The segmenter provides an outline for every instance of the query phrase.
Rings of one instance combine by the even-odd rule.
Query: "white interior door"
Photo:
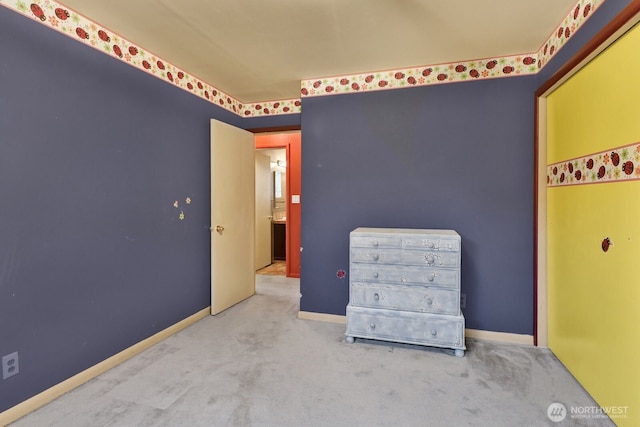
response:
[[[216,314],[255,294],[254,244],[255,210],[255,151],[254,134],[216,120],[211,120],[211,285],[211,313]]]
[[[255,225],[255,270],[265,267],[271,263],[271,240],[272,236],[271,231],[271,176],[270,157],[259,152],[256,152],[255,167],[255,202],[256,206]]]

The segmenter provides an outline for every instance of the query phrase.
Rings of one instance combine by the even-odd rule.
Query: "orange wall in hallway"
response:
[[[291,133],[257,134],[255,138],[255,144],[257,149],[275,148],[286,148],[287,152],[287,187],[289,196],[287,201],[286,244],[286,250],[287,268],[286,273],[287,277],[300,277],[300,241],[301,219],[301,203],[292,203],[291,199],[291,195],[301,195],[301,132],[289,132]]]

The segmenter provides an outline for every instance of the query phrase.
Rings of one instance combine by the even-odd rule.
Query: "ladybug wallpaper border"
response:
[[[580,0],[569,12],[558,27],[536,52],[504,57],[489,58],[408,68],[304,80],[302,81],[301,96],[305,97],[371,91],[404,88],[428,85],[479,80],[491,78],[501,78],[537,74],[591,16],[596,9],[603,4],[605,0]]]
[[[587,184],[640,180],[640,142],[634,143],[572,159],[551,164],[547,166],[547,187],[554,187]]]
[[[403,88],[428,85],[469,81],[491,78],[502,78],[534,74],[540,71],[547,63],[606,0],[579,0],[552,34],[537,52],[512,56],[480,59],[446,64],[426,65],[404,69],[398,69],[350,75],[301,80],[301,97],[305,97]],[[20,0],[0,0],[0,5],[6,7],[143,71],[243,117],[253,117],[301,113],[301,98],[248,103],[244,103],[138,46],[74,11],[52,0],[36,0],[30,3]]]
[[[291,114],[300,113],[300,99],[292,99],[245,104],[226,93],[188,73],[139,46],[72,10],[52,0],[37,0],[33,2],[0,0],[0,5],[19,13],[42,24],[134,67],[204,99],[242,117],[252,117],[281,114]]]

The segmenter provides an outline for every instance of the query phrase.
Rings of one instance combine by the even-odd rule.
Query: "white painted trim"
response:
[[[533,345],[533,335],[528,335],[508,333],[469,329],[465,329],[465,337],[477,339],[508,343],[523,345]],[[298,311],[298,319],[307,320],[320,321],[341,324],[346,324],[346,316],[302,311]]]
[[[547,316],[548,310],[547,306],[548,282],[547,235],[547,161],[547,97],[538,97],[538,181],[537,186],[538,190],[537,199],[537,294],[536,316],[537,322],[537,345],[543,347],[548,347],[548,320]]]
[[[346,324],[346,316],[340,315],[335,315],[323,313],[310,312],[302,311],[298,311],[298,318],[304,320],[322,321],[325,322],[341,324]]]
[[[465,329],[465,337],[469,338],[506,343],[522,345],[533,345],[533,335],[518,334],[470,329]]]
[[[204,318],[210,315],[210,306],[179,322],[143,340],[105,360],[38,394],[29,399],[24,401],[5,411],[0,413],[0,426],[4,426],[15,421],[33,411],[43,406],[57,398],[103,373],[178,332]]]

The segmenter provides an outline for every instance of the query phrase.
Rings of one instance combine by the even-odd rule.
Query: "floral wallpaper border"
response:
[[[532,74],[538,73],[536,54],[496,58],[416,67],[408,69],[400,69],[307,80],[302,80],[301,97],[308,97],[335,94],[371,91],[458,82],[480,79]]]
[[[536,55],[538,58],[538,68],[542,69],[549,61],[593,14],[606,0],[579,0],[575,6],[570,11],[557,29],[551,34],[549,38],[538,51]]]
[[[306,97],[382,90],[492,78],[501,78],[538,73],[588,19],[605,0],[579,0],[555,31],[536,53],[432,65],[306,80],[301,80],[301,97]],[[113,57],[243,117],[253,117],[301,113],[301,98],[248,103],[244,103],[138,46],[83,16],[52,0],[34,0],[30,2],[19,0],[0,0],[0,6],[4,6]]]
[[[288,99],[245,104],[226,93],[188,73],[161,58],[150,53],[126,39],[68,8],[52,0],[35,0],[31,2],[19,0],[0,0],[0,5],[4,6],[87,45],[143,71],[244,117],[251,117],[281,114],[291,114],[300,112],[300,99]]]
[[[580,157],[547,165],[547,187],[553,187],[623,181],[640,180],[640,142],[634,143]]]
[[[549,61],[588,19],[605,0],[580,0],[570,11],[560,25],[537,52],[512,56],[491,58],[415,67],[407,69],[397,69],[382,71],[303,80],[301,86],[301,96],[306,97],[411,87],[447,83],[535,74],[546,65]]]

